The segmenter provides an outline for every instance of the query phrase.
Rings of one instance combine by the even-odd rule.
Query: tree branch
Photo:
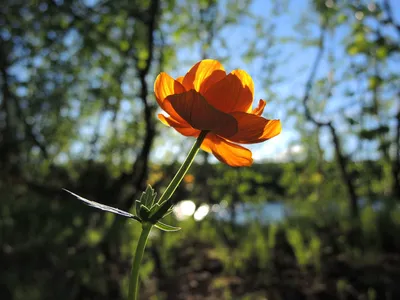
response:
[[[325,50],[324,46],[325,38],[326,34],[327,24],[323,23],[321,27],[321,31],[319,39],[318,47],[318,51],[316,56],[312,67],[311,72],[306,83],[304,96],[302,100],[305,111],[306,118],[318,127],[327,127],[330,131],[332,138],[336,155],[337,161],[342,176],[343,183],[345,184],[349,197],[351,213],[354,218],[358,218],[359,212],[355,187],[350,174],[347,168],[347,161],[345,156],[342,151],[341,143],[335,128],[332,123],[332,121],[327,121],[323,122],[315,118],[312,113],[308,105],[309,100],[316,74],[318,68],[322,59]]]
[[[392,173],[393,179],[392,194],[400,199],[400,106],[398,103],[398,110],[396,116],[396,133],[394,142],[395,148],[395,153],[394,163],[392,166]],[[384,0],[383,5],[388,17],[388,22],[392,24],[396,29],[398,33],[400,41],[400,24],[397,24],[394,19],[391,6],[390,5],[389,0]],[[397,98],[400,99],[400,88],[397,92]]]
[[[5,50],[5,44],[2,38],[0,38],[0,72],[2,79],[2,87],[1,85],[2,93],[2,102],[0,108],[2,110],[4,110],[5,116],[5,126],[0,133],[0,140],[2,148],[0,151],[1,156],[4,162],[7,162],[9,155],[12,151],[11,146],[12,143],[11,124],[10,103],[11,93],[9,88],[8,75],[7,71],[8,67],[8,56]]]

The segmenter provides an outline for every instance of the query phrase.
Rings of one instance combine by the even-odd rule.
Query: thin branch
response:
[[[342,152],[342,149],[339,137],[334,126],[333,127],[332,121],[323,122],[315,118],[308,107],[308,103],[317,71],[322,59],[325,49],[324,45],[327,27],[327,23],[321,24],[321,31],[319,39],[318,47],[318,51],[316,56],[312,67],[311,72],[306,83],[304,96],[302,100],[305,111],[306,118],[318,127],[327,127],[330,131],[335,150],[337,160],[341,174],[342,180],[346,187],[349,197],[350,203],[351,213],[354,218],[358,218],[359,213],[356,193],[354,184],[351,178],[351,176],[347,169],[347,161],[345,156]]]
[[[2,93],[2,101],[0,109],[5,111],[5,126],[3,135],[3,140],[5,143],[9,143],[9,139],[11,135],[11,125],[10,104],[11,92],[9,86],[8,75],[7,71],[8,67],[8,56],[5,50],[4,51],[5,45],[4,40],[0,38],[0,71],[2,78],[2,87],[1,85]]]
[[[400,200],[400,106],[398,103],[398,110],[396,118],[397,118],[396,135],[395,141],[396,149],[395,147],[396,151],[395,163],[392,170],[394,178],[394,183],[393,192]],[[400,100],[400,90],[398,93],[398,97]]]
[[[393,185],[392,189],[392,193],[400,199],[400,106],[398,103],[398,109],[396,117],[397,124],[396,125],[396,133],[394,141],[395,147],[395,153],[396,153],[393,166],[392,167]],[[388,0],[384,0],[383,3],[384,8],[387,14],[387,21],[395,27],[397,31],[399,36],[400,41],[400,24],[396,23],[393,15],[392,8]],[[397,98],[400,99],[400,89],[398,89],[397,94]]]
[[[144,185],[144,182],[147,176],[149,156],[155,133],[155,127],[153,117],[154,106],[148,103],[148,86],[146,78],[149,72],[154,56],[155,47],[154,38],[154,33],[156,29],[160,4],[159,0],[153,0],[149,8],[149,19],[147,24],[148,30],[148,37],[147,44],[149,55],[145,61],[145,65],[140,69],[137,63],[136,65],[139,71],[139,78],[141,86],[139,95],[144,107],[145,135],[141,150],[132,166],[131,171],[127,173],[123,173],[112,185],[110,189],[110,194],[114,197],[121,189],[123,185],[130,183],[135,188],[131,195],[124,199],[121,205],[123,209],[128,209],[133,205],[135,194],[137,194]]]
[[[145,62],[145,66],[139,72],[139,77],[141,85],[140,98],[144,106],[144,117],[146,133],[144,138],[144,142],[141,151],[133,165],[132,172],[135,172],[134,181],[133,180],[135,187],[138,191],[142,185],[144,180],[147,176],[149,155],[155,134],[155,127],[152,114],[154,110],[154,106],[148,103],[148,85],[146,79],[150,69],[154,56],[155,47],[154,42],[154,34],[156,30],[159,10],[160,8],[160,4],[159,0],[153,0],[149,9],[149,14],[150,18],[148,24],[148,36],[147,45],[149,54]]]
[[[324,23],[321,28],[321,31],[318,44],[318,51],[315,59],[312,66],[311,71],[306,83],[305,89],[305,93],[303,97],[303,104],[305,111],[306,118],[316,125],[319,126],[329,126],[330,122],[323,122],[316,119],[312,114],[308,106],[308,104],[313,85],[316,75],[319,66],[323,56],[325,50],[324,45],[327,27]]]
[[[31,140],[40,150],[44,158],[48,160],[49,156],[45,143],[42,143],[39,139],[34,132],[33,127],[27,122],[27,118],[18,100],[17,96],[13,95],[16,105],[16,111],[18,116],[20,120],[23,124],[24,125],[25,133]]]

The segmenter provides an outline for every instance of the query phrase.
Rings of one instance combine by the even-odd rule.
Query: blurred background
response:
[[[249,168],[229,168],[202,151],[175,195],[177,205],[167,222],[184,228],[179,232],[167,233],[153,229],[143,263],[141,299],[267,299],[271,300],[296,299],[400,299],[400,2],[396,0],[373,1],[301,0],[268,1],[264,0],[83,0],[23,1],[2,1],[0,14],[0,299],[126,299],[132,257],[140,231],[139,223],[88,207],[60,189],[66,188],[86,198],[129,211],[143,189],[150,183],[159,193],[168,184],[194,140],[180,135],[157,120],[158,107],[153,94],[153,83],[158,73],[164,71],[176,77],[184,74],[193,64],[204,58],[220,59],[228,72],[237,68],[246,70],[255,80],[257,104],[260,97],[268,101],[264,117],[281,119],[283,127],[281,135],[260,145],[251,146],[256,164]]]

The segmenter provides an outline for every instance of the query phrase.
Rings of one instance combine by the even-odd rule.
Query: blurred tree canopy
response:
[[[161,192],[179,166],[179,156],[190,143],[157,123],[157,104],[153,95],[153,81],[160,71],[183,72],[196,61],[208,57],[221,60],[228,69],[241,68],[249,71],[260,88],[262,97],[269,102],[266,110],[269,117],[280,118],[284,126],[283,133],[293,131],[293,136],[276,155],[276,160],[258,161],[252,168],[236,169],[214,163],[209,155],[201,155],[176,195],[176,201],[187,199],[194,201],[197,209],[206,204],[209,214],[199,223],[191,218],[179,222],[184,230],[167,234],[155,231],[151,237],[143,268],[143,299],[397,299],[400,295],[400,237],[400,21],[397,1],[354,1],[326,0],[300,1],[306,10],[298,10],[296,0],[263,2],[259,0],[154,0],[140,1],[64,0],[3,2],[0,10],[0,299],[125,299],[127,292],[127,276],[139,232],[138,224],[82,205],[60,190],[65,187],[89,199],[129,211],[148,182]],[[268,202],[278,206],[284,216],[274,221],[267,219]],[[304,65],[291,66],[295,60],[304,60]],[[294,8],[296,18],[288,23]],[[293,24],[293,31],[284,29]]]

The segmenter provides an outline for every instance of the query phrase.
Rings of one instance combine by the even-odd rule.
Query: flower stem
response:
[[[189,169],[195,157],[198,152],[203,141],[205,137],[208,132],[206,131],[202,131],[194,144],[188,154],[184,162],[162,195],[158,201],[160,204],[167,200],[171,197],[186,173]]]
[[[158,201],[161,206],[154,214],[155,220],[161,219],[172,205],[172,202],[168,201],[171,197],[189,169],[195,157],[198,152],[203,141],[208,132],[206,131],[202,131],[189,152],[185,160],[172,180]],[[153,226],[154,225],[145,221],[142,225],[142,231],[135,252],[131,273],[128,298],[130,300],[137,300],[139,293],[139,269],[144,252],[148,237]]]
[[[149,234],[153,226],[151,223],[142,223],[142,230],[136,249],[133,262],[129,287],[129,291],[128,300],[138,300],[139,282],[139,273],[140,265],[144,252],[145,247],[148,239]]]
[[[152,219],[158,220],[161,219],[168,210],[173,205],[172,201],[169,201],[171,197],[182,180],[193,162],[195,157],[199,150],[202,143],[207,135],[208,131],[201,131],[201,132],[196,141],[189,152],[185,160],[172,180],[158,201],[161,207],[157,211],[151,215]]]

